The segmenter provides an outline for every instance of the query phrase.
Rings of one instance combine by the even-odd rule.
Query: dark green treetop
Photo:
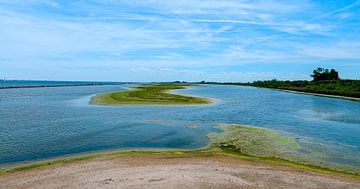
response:
[[[310,76],[313,77],[313,81],[317,81],[330,80],[339,80],[339,76],[337,71],[335,69],[331,69],[329,72],[329,69],[325,69],[321,67],[320,67],[315,70],[314,70],[312,75]]]

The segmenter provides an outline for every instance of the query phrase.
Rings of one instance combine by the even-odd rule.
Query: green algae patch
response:
[[[91,99],[91,104],[104,105],[200,105],[213,103],[211,99],[198,97],[188,96],[169,93],[170,90],[174,90],[183,89],[191,85],[179,84],[152,84],[150,85],[146,85],[135,87],[130,90],[99,94],[95,96]]]
[[[296,156],[297,152],[301,147],[294,139],[280,134],[276,132],[266,129],[255,127],[245,126],[233,124],[234,125],[220,125],[216,127],[224,131],[220,133],[208,133],[211,140],[211,146],[214,146],[222,148],[232,149],[240,153],[253,156],[260,157],[270,157],[283,158],[291,156]]]
[[[293,138],[271,130],[263,128],[233,124],[221,124],[216,127],[220,129],[224,132],[216,133],[209,133],[210,142],[209,147],[212,148],[220,148],[225,152],[231,154],[236,154],[236,155],[246,159],[260,159],[268,161],[276,162],[280,161],[286,164],[298,167],[304,167],[326,173],[327,172],[344,172],[358,176],[360,172],[359,168],[347,166],[346,165],[330,163],[325,160],[331,156],[331,155],[324,152],[318,151],[310,153],[304,153],[304,147]]]

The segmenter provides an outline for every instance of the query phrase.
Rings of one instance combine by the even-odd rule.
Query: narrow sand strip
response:
[[[318,93],[304,92],[291,90],[281,89],[274,89],[276,90],[292,93],[299,94],[310,95],[323,97],[334,98],[350,100],[355,101],[360,101],[360,98],[352,97],[341,96],[335,95],[330,95]]]
[[[217,156],[211,157],[166,157],[159,155],[131,155],[133,156],[104,158],[61,165],[50,166],[42,169],[36,169],[17,172],[0,176],[0,188],[34,188],[38,189],[45,188],[122,188],[174,188],[178,189],[185,188],[265,188],[269,189],[274,188],[345,188],[360,188],[360,180],[353,178],[340,176],[328,175],[302,170],[288,166],[271,164],[242,160],[238,158]]]

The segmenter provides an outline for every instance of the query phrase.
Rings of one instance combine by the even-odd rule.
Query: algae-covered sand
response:
[[[259,157],[270,157],[283,158],[290,155],[296,155],[297,150],[301,148],[299,144],[292,138],[267,129],[249,126],[246,126],[234,124],[224,124],[216,126],[224,132],[216,133],[209,133],[208,135],[211,139],[212,143],[211,145],[222,148],[231,149],[240,153],[243,154]]]
[[[91,104],[106,105],[194,105],[209,104],[213,101],[211,99],[198,97],[188,96],[168,93],[171,90],[185,89],[190,84],[149,84],[146,85],[135,87],[130,90],[113,92],[108,93],[98,94],[91,99]]]
[[[353,167],[337,164],[327,162],[326,159],[331,158],[331,154],[327,154],[326,152],[317,151],[316,153],[305,153],[302,145],[294,138],[290,136],[268,129],[250,126],[246,126],[234,124],[221,124],[216,127],[224,131],[219,133],[210,133],[207,135],[211,138],[210,147],[216,147],[220,148],[224,151],[241,155],[245,155],[249,156],[282,161],[283,160],[295,163],[299,165],[306,165],[312,167],[316,167],[325,170],[332,170],[342,172],[352,173],[356,175],[360,174],[360,167]]]

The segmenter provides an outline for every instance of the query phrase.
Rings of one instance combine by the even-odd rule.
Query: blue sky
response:
[[[269,79],[308,79],[312,70],[319,66],[339,69],[341,77],[360,79],[360,0],[354,0],[191,0],[173,0],[169,1],[159,0],[76,0],[0,0],[0,77],[11,79],[83,80],[114,81],[171,81],[175,80],[196,81],[202,80],[213,81],[247,81]]]

